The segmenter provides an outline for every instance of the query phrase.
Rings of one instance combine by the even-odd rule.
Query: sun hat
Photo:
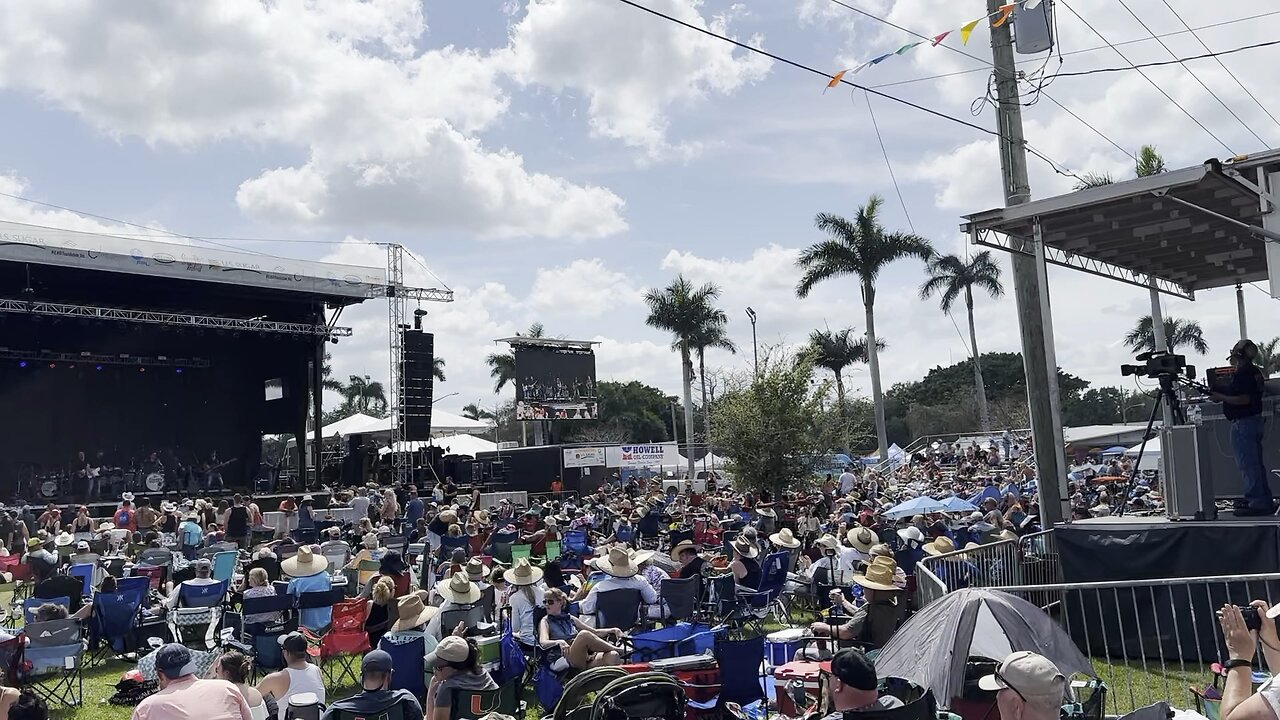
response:
[[[362,538],[362,545],[369,550],[376,549],[379,545],[379,539],[376,533],[371,532],[365,534]]]
[[[462,637],[451,635],[442,639],[436,646],[435,650],[427,655],[425,659],[425,664],[434,667],[438,665],[440,661],[451,663],[464,663],[470,654],[470,648],[468,642]]]
[[[27,542],[27,546],[29,550],[34,550],[39,548],[43,545],[42,541],[38,538],[32,537]]]
[[[691,540],[682,540],[673,547],[670,552],[670,556],[673,561],[679,562],[679,556],[681,552],[687,549],[697,552],[698,546]]]
[[[124,492],[121,497],[123,501],[127,502],[131,502],[136,498],[132,492]]]
[[[175,512],[177,508],[176,504],[170,501],[163,501],[160,505],[162,512],[168,513]]]
[[[607,554],[595,560],[595,566],[601,571],[611,576],[621,578],[630,577],[636,575],[638,570],[630,554],[625,547],[615,546],[608,549]]]
[[[892,549],[887,544],[879,543],[870,548],[867,554],[873,558],[884,557],[892,558],[893,554]]]
[[[794,535],[790,528],[783,528],[778,532],[769,535],[769,539],[774,545],[790,549],[794,549],[800,547],[801,543]]]
[[[468,579],[474,582],[483,581],[487,574],[487,570],[482,561],[477,557],[472,557],[466,564],[465,569]]]
[[[439,613],[439,608],[428,605],[424,602],[422,594],[415,592],[399,598],[395,610],[397,618],[390,631],[394,633],[409,630],[426,624]]]
[[[995,673],[981,677],[978,683],[979,688],[988,691],[996,691],[1007,688],[1024,697],[1053,698],[1059,701],[1063,698],[1068,680],[1052,661],[1038,654],[1028,651],[1019,651],[1011,654],[1002,662]]]
[[[877,534],[869,528],[863,527],[859,527],[850,530],[846,535],[846,539],[850,545],[859,551],[865,553],[869,551],[872,546],[879,543],[879,538]]]
[[[97,532],[106,532],[115,529],[115,524],[109,521],[105,521],[100,523],[97,529]]]
[[[471,604],[479,601],[481,592],[477,586],[469,580],[468,575],[464,572],[455,572],[450,575],[448,583],[441,583],[436,586],[441,595],[447,599],[460,604]]]
[[[71,545],[74,541],[73,537],[70,533],[63,531],[54,537],[54,542],[57,547],[63,547]]]
[[[651,560],[656,553],[656,551],[650,550],[631,550],[630,553],[633,563],[638,567]]]
[[[756,509],[756,513],[764,517],[772,518],[776,518],[776,512],[770,507],[759,507]]]
[[[738,537],[731,542],[731,548],[743,556],[749,558],[755,558],[759,553],[759,549],[757,545],[751,542],[746,538]]]
[[[502,573],[502,577],[509,583],[516,586],[535,585],[544,575],[542,568],[532,566],[527,558],[521,558],[517,559],[513,567]]]
[[[281,564],[282,571],[291,577],[297,578],[314,576],[326,571],[328,567],[328,560],[323,556],[317,556],[309,545],[298,546],[296,555],[285,560]]]
[[[956,551],[957,549],[953,541],[948,536],[940,536],[932,542],[925,544],[922,549],[928,554],[935,556],[951,553]]]
[[[815,541],[814,545],[821,548],[829,550],[834,550],[838,548],[839,543],[835,536],[830,534],[824,534]]]
[[[898,589],[894,583],[896,564],[882,562],[874,562],[867,567],[865,573],[853,575],[853,581],[864,588],[887,591]]]
[[[1000,540],[1016,541],[1020,539],[1018,534],[1009,529],[1005,529],[1000,532],[997,537]]]

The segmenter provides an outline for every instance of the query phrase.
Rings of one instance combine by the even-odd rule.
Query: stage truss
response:
[[[167,312],[144,311],[119,308],[9,299],[0,299],[0,313],[10,313],[162,325],[198,329],[228,330],[329,337],[349,337],[353,333],[350,327],[330,327],[324,324],[291,323],[252,318],[246,319]]]

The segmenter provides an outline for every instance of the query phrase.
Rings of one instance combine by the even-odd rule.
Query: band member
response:
[[[147,459],[142,463],[141,470],[145,476],[154,473],[163,473],[165,469],[165,465],[159,458],[159,454],[154,451],[149,454]]]
[[[225,486],[219,469],[226,464],[220,462],[216,449],[210,453],[208,462],[204,464],[203,469],[205,478],[205,491],[211,491],[215,489],[222,490]]]
[[[1223,414],[1231,423],[1231,443],[1238,469],[1242,476],[1246,506],[1236,511],[1236,515],[1270,515],[1276,510],[1263,459],[1262,445],[1264,426],[1261,414],[1265,380],[1261,371],[1253,364],[1259,353],[1256,344],[1249,339],[1241,339],[1233,347],[1228,358],[1235,368],[1231,381],[1211,394],[1211,399],[1222,403]]]

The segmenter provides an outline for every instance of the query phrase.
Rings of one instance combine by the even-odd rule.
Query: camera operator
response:
[[[1261,619],[1259,631],[1250,630],[1240,607],[1226,604],[1218,615],[1229,655],[1224,665],[1227,675],[1220,711],[1220,720],[1277,720],[1280,716],[1280,686],[1276,674],[1280,669],[1280,639],[1277,634],[1274,616],[1280,613],[1280,606],[1272,613],[1266,601],[1254,600],[1246,610],[1252,611]],[[1252,694],[1252,664],[1259,641],[1272,678],[1260,686],[1257,694]]]
[[[1221,403],[1224,415],[1231,423],[1231,443],[1236,462],[1243,479],[1245,506],[1235,512],[1237,516],[1271,515],[1276,510],[1263,463],[1262,446],[1264,427],[1261,414],[1264,389],[1264,377],[1253,361],[1258,357],[1258,348],[1252,340],[1242,339],[1233,346],[1228,358],[1235,368],[1231,381],[1219,391],[1211,392],[1211,399]]]

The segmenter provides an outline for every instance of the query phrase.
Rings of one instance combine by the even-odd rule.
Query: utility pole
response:
[[[1011,238],[1015,244],[1010,254],[1015,295],[1019,316],[1024,367],[1027,383],[1027,397],[1033,438],[1042,525],[1046,529],[1070,517],[1064,502],[1066,476],[1062,461],[1063,441],[1060,428],[1055,421],[1051,399],[1056,393],[1057,371],[1047,367],[1045,327],[1042,318],[1041,287],[1033,244],[1024,238],[1018,247],[1017,238]],[[991,42],[998,101],[997,120],[1003,187],[1007,207],[1027,203],[1030,198],[1026,151],[1011,32],[1012,21],[991,29]],[[993,15],[999,12],[1004,0],[987,0],[987,12]]]
[[[753,374],[757,380],[759,376],[758,357],[758,348],[756,331],[757,315],[755,311],[749,306],[746,309],[746,313],[749,318],[752,327],[753,363]]]

